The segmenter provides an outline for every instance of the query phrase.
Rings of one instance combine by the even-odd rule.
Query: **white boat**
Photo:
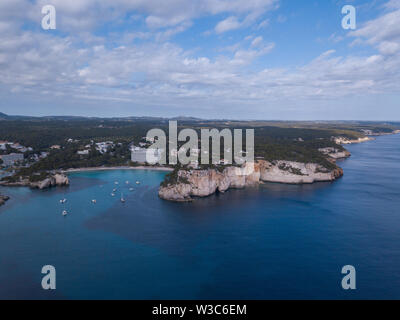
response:
[[[115,180],[115,185],[118,185],[120,183],[116,181]]]
[[[140,184],[140,181],[136,181],[136,184]]]
[[[129,184],[129,181],[126,181],[126,184]]]
[[[62,204],[66,202],[68,200],[64,198],[65,199],[60,200],[60,204],[61,202]]]
[[[91,202],[94,204],[98,203],[97,202],[94,198]]]
[[[114,197],[116,195],[113,193],[111,193],[111,196]]]
[[[130,188],[129,191],[134,191],[134,188]]]
[[[113,190],[114,194],[117,190],[118,189],[114,188]]]
[[[66,216],[68,213],[65,209],[62,213],[63,216]]]
[[[124,197],[123,199],[123,194],[121,194],[121,199],[120,200],[123,204],[125,201]]]

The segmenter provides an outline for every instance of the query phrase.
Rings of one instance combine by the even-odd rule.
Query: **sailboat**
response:
[[[123,195],[121,192],[121,199],[120,200],[123,204],[125,202],[125,198],[124,200]]]
[[[65,210],[63,210],[62,215],[65,216],[69,213]]]
[[[63,204],[68,200],[64,198],[65,199],[61,199],[60,202],[62,204]]]

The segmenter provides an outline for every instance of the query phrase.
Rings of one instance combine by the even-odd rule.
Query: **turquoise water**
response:
[[[165,173],[154,171],[110,171],[75,173],[70,175],[71,187],[40,191],[23,188],[1,188],[0,192],[13,197],[0,210],[0,298],[105,299],[317,299],[400,298],[400,135],[380,137],[375,141],[348,147],[354,156],[340,163],[346,172],[344,178],[336,182],[301,186],[267,184],[259,188],[232,191],[188,204],[178,204],[161,201],[157,196],[157,188]],[[49,264],[55,266],[57,271],[57,289],[52,292],[41,290],[41,267]],[[341,289],[341,267],[351,264],[357,269],[357,290],[349,292]],[[111,198],[115,180],[119,182],[118,189],[123,191],[126,203],[119,202],[120,190]],[[64,208],[70,213],[66,218],[60,214]],[[64,207],[58,201],[64,197],[68,199]],[[91,199],[97,199],[97,204],[91,204]]]

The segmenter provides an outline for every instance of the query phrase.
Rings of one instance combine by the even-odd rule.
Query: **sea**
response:
[[[158,171],[126,170],[83,172],[69,174],[71,185],[43,191],[20,188],[0,187],[0,193],[8,195],[12,198],[0,209],[0,299],[273,299],[400,299],[400,135],[380,136],[374,141],[347,146],[353,157],[339,162],[345,173],[344,177],[336,182],[301,185],[265,184],[259,187],[242,190],[233,190],[189,203],[172,203],[158,199],[157,190],[166,173]],[[56,274],[56,290],[42,289],[42,268],[47,265],[55,266]],[[349,265],[355,268],[356,290],[344,290],[342,286],[342,268]],[[68,212],[67,216],[62,215],[63,210]],[[66,203],[59,203],[65,197]]]

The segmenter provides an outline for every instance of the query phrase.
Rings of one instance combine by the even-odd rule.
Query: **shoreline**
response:
[[[120,167],[98,167],[78,168],[73,168],[60,171],[65,174],[79,172],[101,171],[122,170],[140,170],[159,171],[171,172],[175,169],[164,167],[148,167],[144,166],[134,167],[122,166]]]

